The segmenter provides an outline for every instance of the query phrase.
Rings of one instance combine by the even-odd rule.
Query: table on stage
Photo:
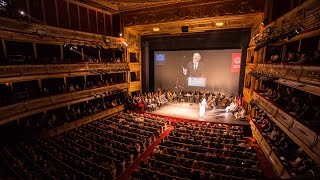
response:
[[[188,103],[190,103],[190,97],[194,95],[190,94],[189,95],[188,93],[184,95],[188,98]]]

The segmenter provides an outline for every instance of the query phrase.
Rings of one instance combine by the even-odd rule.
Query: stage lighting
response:
[[[120,37],[124,36],[123,35],[120,31],[119,36]]]
[[[224,22],[216,22],[215,25],[220,27],[224,25]]]
[[[161,30],[160,29],[159,27],[155,27],[154,26],[153,31],[157,32]]]
[[[19,11],[20,15],[25,15],[24,11]]]

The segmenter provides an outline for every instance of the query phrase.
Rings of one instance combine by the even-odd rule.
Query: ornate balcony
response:
[[[90,100],[95,98],[94,96],[100,95],[111,91],[118,90],[124,90],[128,89],[128,83],[118,84],[109,86],[86,90],[69,93],[58,95],[37,99],[16,104],[0,108],[0,125],[2,125],[21,118],[45,111],[54,109],[65,106],[82,102]]]
[[[0,82],[4,83],[7,82],[11,82],[24,81],[36,79],[50,78],[54,78],[70,76],[77,76],[93,74],[102,73],[124,72],[129,69],[127,63],[95,63],[93,64],[85,63],[82,64],[61,64],[39,65],[18,65],[4,66],[0,66]]]
[[[312,130],[298,120],[294,117],[277,106],[273,103],[256,92],[253,92],[252,99],[258,102],[260,107],[262,107],[268,113],[271,120],[280,128],[297,144],[314,160],[318,163],[320,163],[320,138],[319,133]]]

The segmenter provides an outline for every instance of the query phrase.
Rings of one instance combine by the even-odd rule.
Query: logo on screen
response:
[[[241,53],[232,53],[232,61],[231,68],[231,72],[240,72],[241,58]]]
[[[163,64],[165,61],[165,54],[156,54],[155,57],[157,65],[158,64]]]
[[[236,64],[240,64],[241,60],[241,58],[239,57],[235,57],[234,60],[235,65]]]

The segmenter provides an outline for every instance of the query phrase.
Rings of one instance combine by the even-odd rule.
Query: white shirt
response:
[[[194,70],[196,70],[198,65],[198,63],[195,63],[194,66]]]

